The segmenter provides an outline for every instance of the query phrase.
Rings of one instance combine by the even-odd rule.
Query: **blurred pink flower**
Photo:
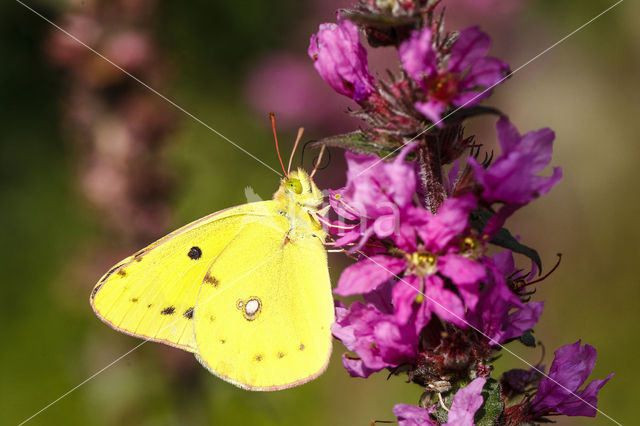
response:
[[[483,26],[488,25],[499,27],[508,26],[513,23],[513,19],[529,1],[525,0],[445,0],[444,3],[447,9],[447,15],[446,19],[447,27],[454,29],[459,29],[471,24],[482,23]]]
[[[104,50],[104,54],[120,66],[131,72],[134,72],[150,63],[154,54],[152,42],[146,34],[134,31],[125,31],[120,33],[116,33],[113,37],[105,42]]]
[[[245,88],[245,97],[252,107],[260,116],[267,117],[269,112],[274,112],[281,126],[293,128],[300,126],[311,127],[319,127],[339,131],[352,127],[358,121],[343,113],[350,106],[354,107],[355,103],[336,95],[322,80],[317,74],[306,57],[287,53],[277,52],[268,57],[253,68],[247,80]]]

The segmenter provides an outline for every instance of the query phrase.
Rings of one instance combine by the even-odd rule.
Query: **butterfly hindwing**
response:
[[[272,209],[272,200],[232,208],[205,217],[181,228],[117,264],[100,279],[91,294],[91,303],[94,310],[102,320],[114,328],[134,336],[161,342],[190,351],[195,349],[192,328],[193,313],[197,296],[206,273],[214,260],[241,231],[242,227],[254,220],[270,219],[263,216]]]
[[[196,304],[193,323],[197,349],[196,354],[201,363],[216,375],[242,388],[254,390],[278,390],[298,385],[313,379],[325,370],[331,350],[330,326],[335,318],[325,250],[320,239],[313,234],[289,235],[289,222],[283,223],[281,229],[257,221],[242,229],[231,244],[214,261],[201,288]]]

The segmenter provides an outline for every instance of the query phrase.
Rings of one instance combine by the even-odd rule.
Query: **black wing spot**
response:
[[[147,308],[151,308],[153,305],[154,304],[149,304],[148,303]]]
[[[175,307],[173,306],[169,306],[162,310],[161,313],[163,315],[170,315],[174,314],[175,310]]]
[[[189,250],[188,255],[191,259],[196,260],[198,260],[202,255],[202,251],[199,247],[195,246]]]
[[[194,309],[193,307],[189,307],[183,314],[183,316],[188,319],[192,319],[193,317]]]
[[[121,265],[116,265],[118,266],[115,266],[107,272],[100,282],[103,282],[107,280]]]
[[[147,249],[143,249],[136,253],[134,256],[135,261],[138,262],[142,261],[142,258],[144,254],[148,251]]]
[[[101,288],[103,285],[102,283],[98,283],[100,284],[96,285],[92,291],[91,295],[91,299],[94,299],[97,293]]]
[[[219,286],[219,282],[217,278],[212,275],[208,272],[207,273],[205,276],[204,281],[205,283],[213,285],[215,287]]]
[[[131,298],[130,301],[134,303],[136,303],[140,300],[137,298]]]

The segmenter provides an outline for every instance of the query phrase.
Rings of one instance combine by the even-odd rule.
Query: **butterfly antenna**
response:
[[[277,136],[275,120],[275,115],[273,112],[269,112],[271,113],[269,114],[273,132],[275,143],[278,158],[280,162],[284,174],[288,179],[288,174],[285,170],[284,166],[279,149],[279,146]]]
[[[298,132],[294,145],[293,149],[290,156],[288,165],[287,170],[287,174],[289,174],[293,158],[304,131],[303,127],[298,128]]]
[[[322,160],[322,158],[326,148],[326,145],[322,145],[321,150],[319,154],[318,159],[314,167],[314,168],[309,176],[311,178],[313,178],[318,169],[319,166]]]

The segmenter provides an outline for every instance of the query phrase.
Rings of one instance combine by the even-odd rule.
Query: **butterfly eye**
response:
[[[299,179],[293,178],[291,178],[287,180],[286,185],[288,189],[299,195],[300,194],[302,193],[302,185]]]

